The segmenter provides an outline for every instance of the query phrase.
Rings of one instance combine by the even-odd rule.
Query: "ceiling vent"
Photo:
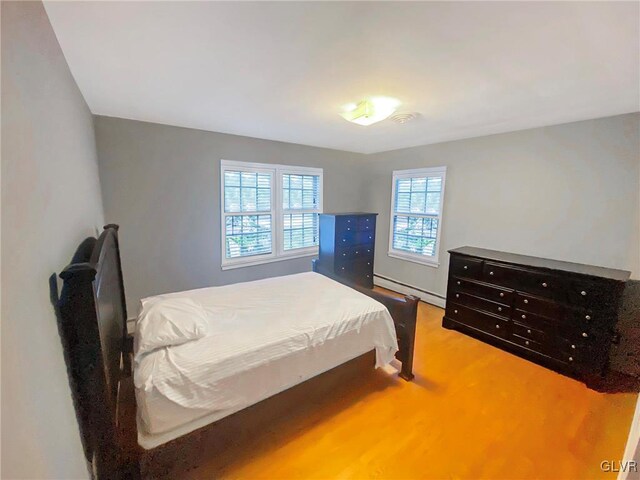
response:
[[[397,114],[390,116],[389,119],[399,124],[404,124],[415,119],[418,115],[415,113],[397,113]]]

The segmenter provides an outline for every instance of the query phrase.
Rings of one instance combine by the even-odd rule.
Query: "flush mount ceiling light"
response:
[[[360,101],[358,104],[350,104],[345,106],[343,111],[340,115],[346,120],[360,125],[367,126],[385,119],[392,115],[400,104],[397,99],[386,97],[374,97]]]

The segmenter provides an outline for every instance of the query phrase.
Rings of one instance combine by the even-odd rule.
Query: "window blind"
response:
[[[444,188],[445,168],[411,170],[394,172],[393,179],[393,195],[390,253],[397,252],[409,258],[414,258],[425,263],[433,263],[437,257],[439,233]]]
[[[303,248],[318,246],[318,237],[320,194],[320,175],[289,174],[285,172],[282,176],[283,226],[284,243],[283,247],[285,251]]]

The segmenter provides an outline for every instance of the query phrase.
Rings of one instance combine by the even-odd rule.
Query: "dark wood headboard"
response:
[[[86,457],[94,471],[112,471],[118,460],[117,406],[120,380],[123,374],[123,357],[127,316],[118,242],[118,225],[109,224],[98,238],[89,238],[82,242],[71,262],[59,275],[64,281],[58,305],[60,316],[60,330],[68,364],[70,379]]]

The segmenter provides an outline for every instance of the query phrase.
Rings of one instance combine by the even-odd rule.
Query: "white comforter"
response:
[[[376,350],[376,367],[383,366],[392,360],[398,347],[393,321],[387,309],[380,303],[350,288],[316,273],[304,273],[238,284],[162,295],[161,298],[189,298],[205,307],[210,325],[208,336],[181,345],[162,348],[137,358],[134,371],[141,445],[150,448],[203,425],[195,420],[204,417],[209,421],[214,421],[264,399],[372,349]]]

